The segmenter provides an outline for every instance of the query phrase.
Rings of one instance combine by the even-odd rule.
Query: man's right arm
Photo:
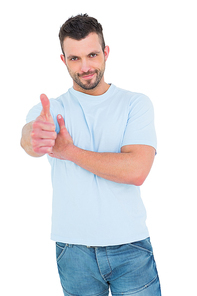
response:
[[[47,153],[51,152],[53,147],[55,144],[55,140],[57,136],[56,132],[55,131],[55,125],[52,117],[50,113],[50,103],[46,95],[41,95],[40,97],[43,109],[42,109],[41,113],[36,119],[36,120],[26,124],[23,128],[22,133],[21,144],[22,148],[26,151],[27,154],[34,157],[40,157]]]

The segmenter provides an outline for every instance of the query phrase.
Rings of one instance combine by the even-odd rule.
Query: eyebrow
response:
[[[100,54],[100,51],[94,51],[90,52],[87,56],[94,54]],[[78,58],[80,57],[73,55],[69,55],[67,58],[67,59]]]

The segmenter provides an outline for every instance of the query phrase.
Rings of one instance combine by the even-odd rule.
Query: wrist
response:
[[[79,150],[82,150],[76,146],[73,143],[72,145],[68,145],[64,153],[64,156],[63,156],[65,160],[68,160],[75,163],[77,159],[77,155],[79,154]]]

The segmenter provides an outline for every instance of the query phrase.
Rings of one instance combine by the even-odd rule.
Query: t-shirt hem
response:
[[[129,237],[125,238],[118,238],[120,239],[114,238],[115,239],[110,238],[107,240],[79,240],[71,238],[61,237],[62,236],[52,234],[51,236],[51,240],[56,242],[67,243],[67,244],[80,245],[90,246],[95,247],[93,246],[101,247],[110,246],[121,245],[143,240],[149,237],[149,233],[147,230],[146,232],[139,234],[133,235]]]

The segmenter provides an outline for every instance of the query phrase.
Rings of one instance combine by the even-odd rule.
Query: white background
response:
[[[155,1],[151,0],[121,1],[75,1],[51,0],[17,1],[3,1],[0,8],[1,52],[0,57],[1,85],[0,89],[1,97],[1,139],[0,234],[0,265],[1,275],[0,294],[5,296],[10,295],[47,295],[62,296],[62,292],[56,267],[54,243],[50,241],[51,209],[52,191],[50,177],[50,167],[45,157],[38,159],[31,158],[20,147],[21,130],[28,110],[39,101],[40,94],[45,93],[51,98],[56,98],[73,85],[65,67],[59,57],[61,53],[58,36],[60,26],[71,16],[80,13],[86,13],[97,18],[103,25],[106,44],[110,46],[111,51],[107,64],[105,78],[107,82],[132,91],[145,93],[153,102],[155,110],[155,121],[158,139],[158,151],[152,171],[142,187],[142,195],[148,214],[148,224],[164,296],[187,295],[196,295],[196,228],[197,224],[196,213],[196,170],[197,160],[196,155],[197,141],[196,137],[197,65],[197,45],[196,41],[197,19],[197,10],[195,1]]]

